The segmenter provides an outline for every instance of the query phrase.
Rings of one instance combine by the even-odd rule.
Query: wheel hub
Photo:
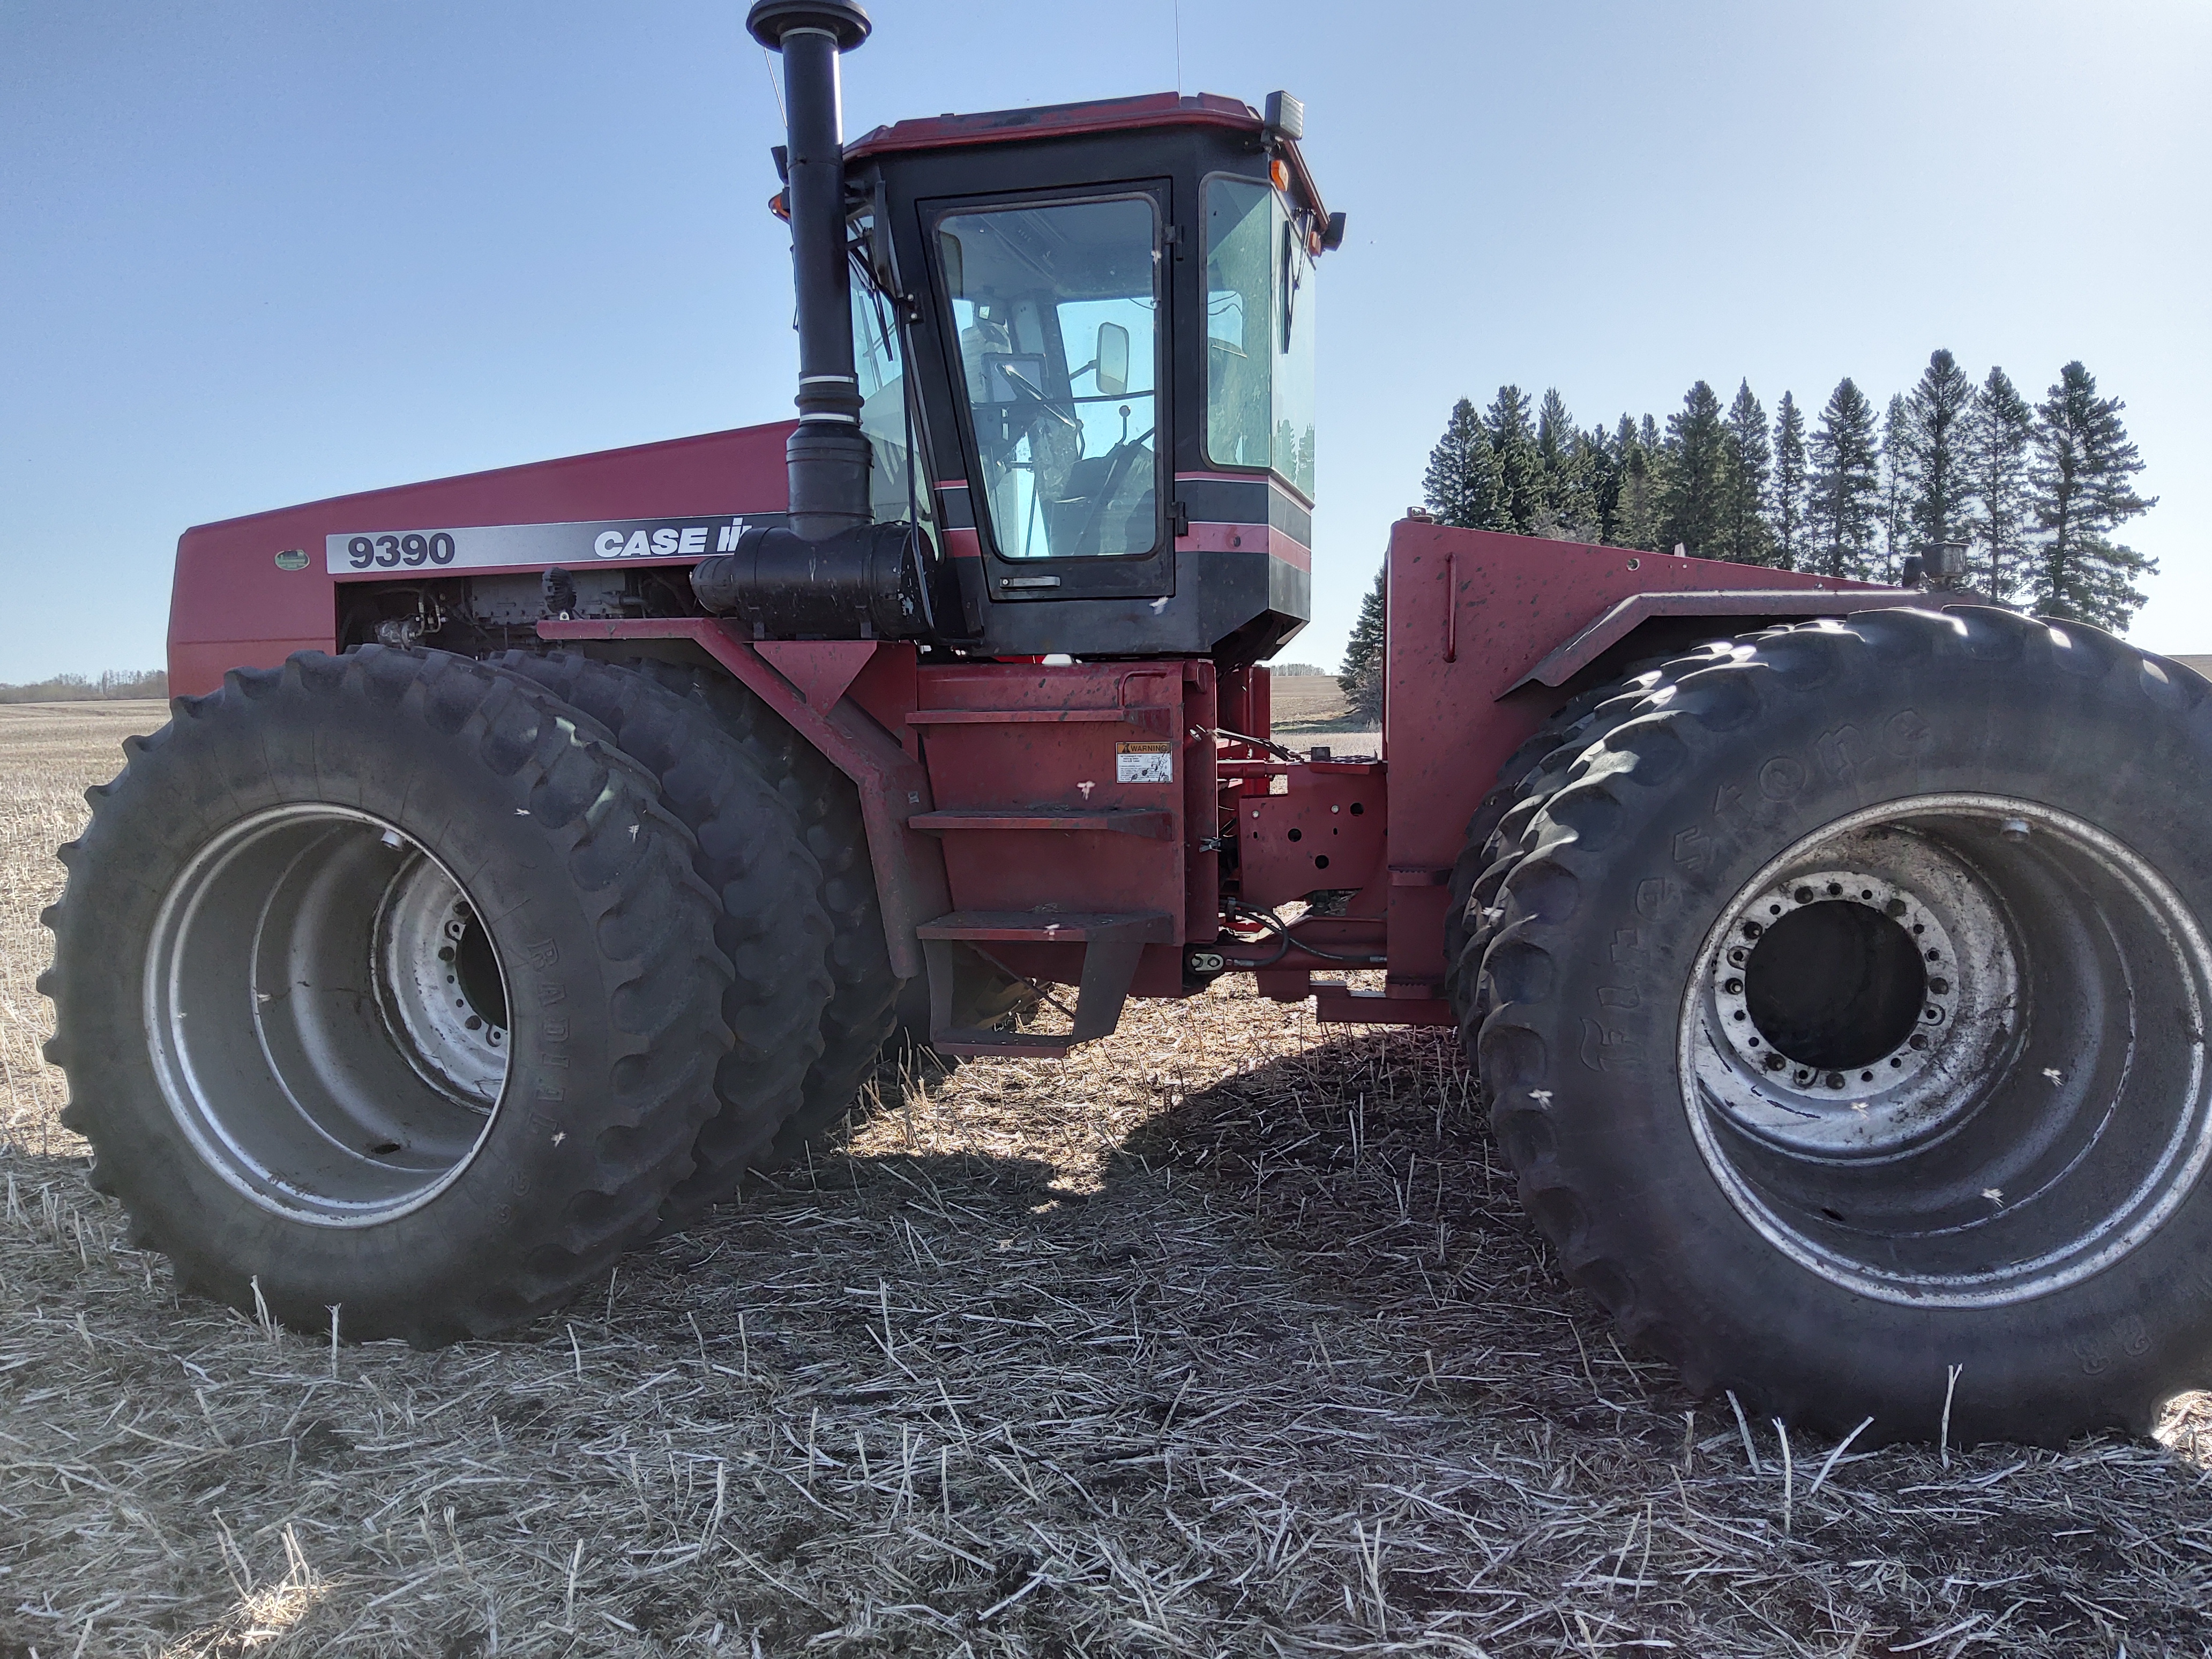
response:
[[[342,1228],[374,1225],[421,1207],[457,1179],[478,1152],[496,1116],[508,1072],[507,997],[499,956],[464,886],[436,857],[392,824],[348,807],[307,804],[270,809],[229,828],[191,860],[166,895],[145,963],[145,1022],[155,1075],[173,1115],[207,1166],[260,1206],[294,1219]]]
[[[1992,892],[1945,847],[1920,836],[1880,830],[1832,840],[1829,860],[1753,886],[1729,908],[1705,973],[1710,1024],[1723,1042],[1701,1058],[1700,1079],[1714,1101],[1747,1131],[1778,1145],[1840,1156],[1886,1154],[1942,1127],[1963,1101],[1958,1085],[1994,1044],[2006,1040],[2020,998],[2010,931]]]
[[[2212,1001],[2212,949],[2187,906],[2146,860],[2098,827],[2035,801],[1964,793],[1911,797],[1854,813],[1806,836],[1742,885],[1708,931],[1684,993],[1678,1062],[1690,1125],[1705,1162],[1736,1209],[1769,1243],[1820,1277],[1880,1299],[1927,1305],[1986,1306],[2039,1297],[2095,1273],[2148,1237],[2194,1186],[2212,1155],[2204,1011]]]

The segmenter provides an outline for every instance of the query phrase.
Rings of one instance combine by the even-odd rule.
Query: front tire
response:
[[[1896,610],[1775,631],[1658,690],[1577,763],[1578,777],[1545,804],[1499,893],[1500,922],[1480,969],[1492,1006],[1477,1044],[1497,1129],[1529,1208],[1573,1277],[1700,1389],[1733,1389],[1749,1407],[1840,1434],[1872,1415],[1875,1437],[1934,1437],[1948,1402],[1952,1437],[2055,1443],[2105,1426],[2143,1431],[2171,1395],[2212,1380],[2212,1091],[2205,1038],[2212,1008],[2212,860],[2200,830],[2212,810],[2212,707],[2203,682],[2091,629],[1965,607],[1942,615]]]
[[[720,1009],[729,972],[714,945],[713,897],[692,873],[690,836],[658,805],[653,781],[550,695],[486,666],[446,654],[370,647],[337,657],[304,652],[274,671],[234,671],[212,696],[177,700],[169,726],[128,745],[125,771],[99,789],[83,838],[62,850],[70,880],[46,919],[56,934],[55,965],[40,986],[57,1005],[49,1057],[67,1073],[72,1100],[62,1121],[94,1143],[96,1179],[128,1206],[139,1236],[169,1255],[184,1287],[311,1331],[329,1328],[333,1304],[344,1335],[435,1344],[507,1328],[562,1301],[651,1225],[664,1193],[685,1173],[729,1036]]]

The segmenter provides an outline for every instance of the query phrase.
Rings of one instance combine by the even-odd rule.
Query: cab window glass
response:
[[[1158,545],[1161,474],[1157,374],[1160,307],[1156,210],[1149,197],[953,213],[939,222],[939,246],[982,476],[974,481],[998,552],[1007,559],[1149,555]]]
[[[852,285],[855,368],[861,403],[860,428],[872,449],[869,489],[872,516],[878,523],[929,518],[932,500],[929,489],[913,486],[903,359],[890,303],[857,276]]]
[[[1214,465],[1272,469],[1310,501],[1315,487],[1314,380],[1315,324],[1313,264],[1279,195],[1264,182],[1216,177],[1206,183],[1204,203],[1206,223],[1206,453]]]

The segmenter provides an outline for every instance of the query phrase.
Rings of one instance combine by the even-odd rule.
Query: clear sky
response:
[[[1454,398],[1557,385],[1581,422],[1675,409],[1693,379],[1817,407],[1847,373],[1881,404],[1944,345],[1977,377],[1998,362],[2034,398],[2076,356],[2120,398],[2162,504],[2130,538],[2165,563],[2133,637],[2167,652],[2212,652],[2212,352],[2208,352],[2212,9],[2199,0],[1897,0],[1352,5],[1311,0],[1135,0],[1086,7],[1014,0],[879,0],[875,39],[846,63],[848,133],[896,118],[1166,89],[1304,98],[1310,161],[1351,235],[1323,264],[1316,622],[1283,655],[1330,665]],[[763,54],[743,36],[744,0],[336,4],[304,0],[0,0],[0,681],[160,662],[175,535],[187,525],[346,491],[778,418],[788,411],[794,363],[786,239],[764,211],[779,123]]]

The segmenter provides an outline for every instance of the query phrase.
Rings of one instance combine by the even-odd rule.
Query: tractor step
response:
[[[909,828],[931,833],[981,830],[1104,831],[1164,841],[1171,832],[1175,816],[1170,809],[1145,807],[1085,807],[1048,804],[1004,807],[945,809],[915,814],[907,820]]]
[[[1081,1042],[1109,1034],[1116,1024],[1145,945],[1173,942],[1174,918],[1162,911],[1117,914],[1032,910],[1007,912],[964,911],[948,914],[917,928],[930,977],[932,1046],[942,1054],[966,1057],[1058,1058]],[[1009,1032],[952,1025],[951,1007],[954,975],[951,946],[963,942],[980,949],[990,944],[1081,944],[1084,950],[1073,1029],[1064,1033]]]

